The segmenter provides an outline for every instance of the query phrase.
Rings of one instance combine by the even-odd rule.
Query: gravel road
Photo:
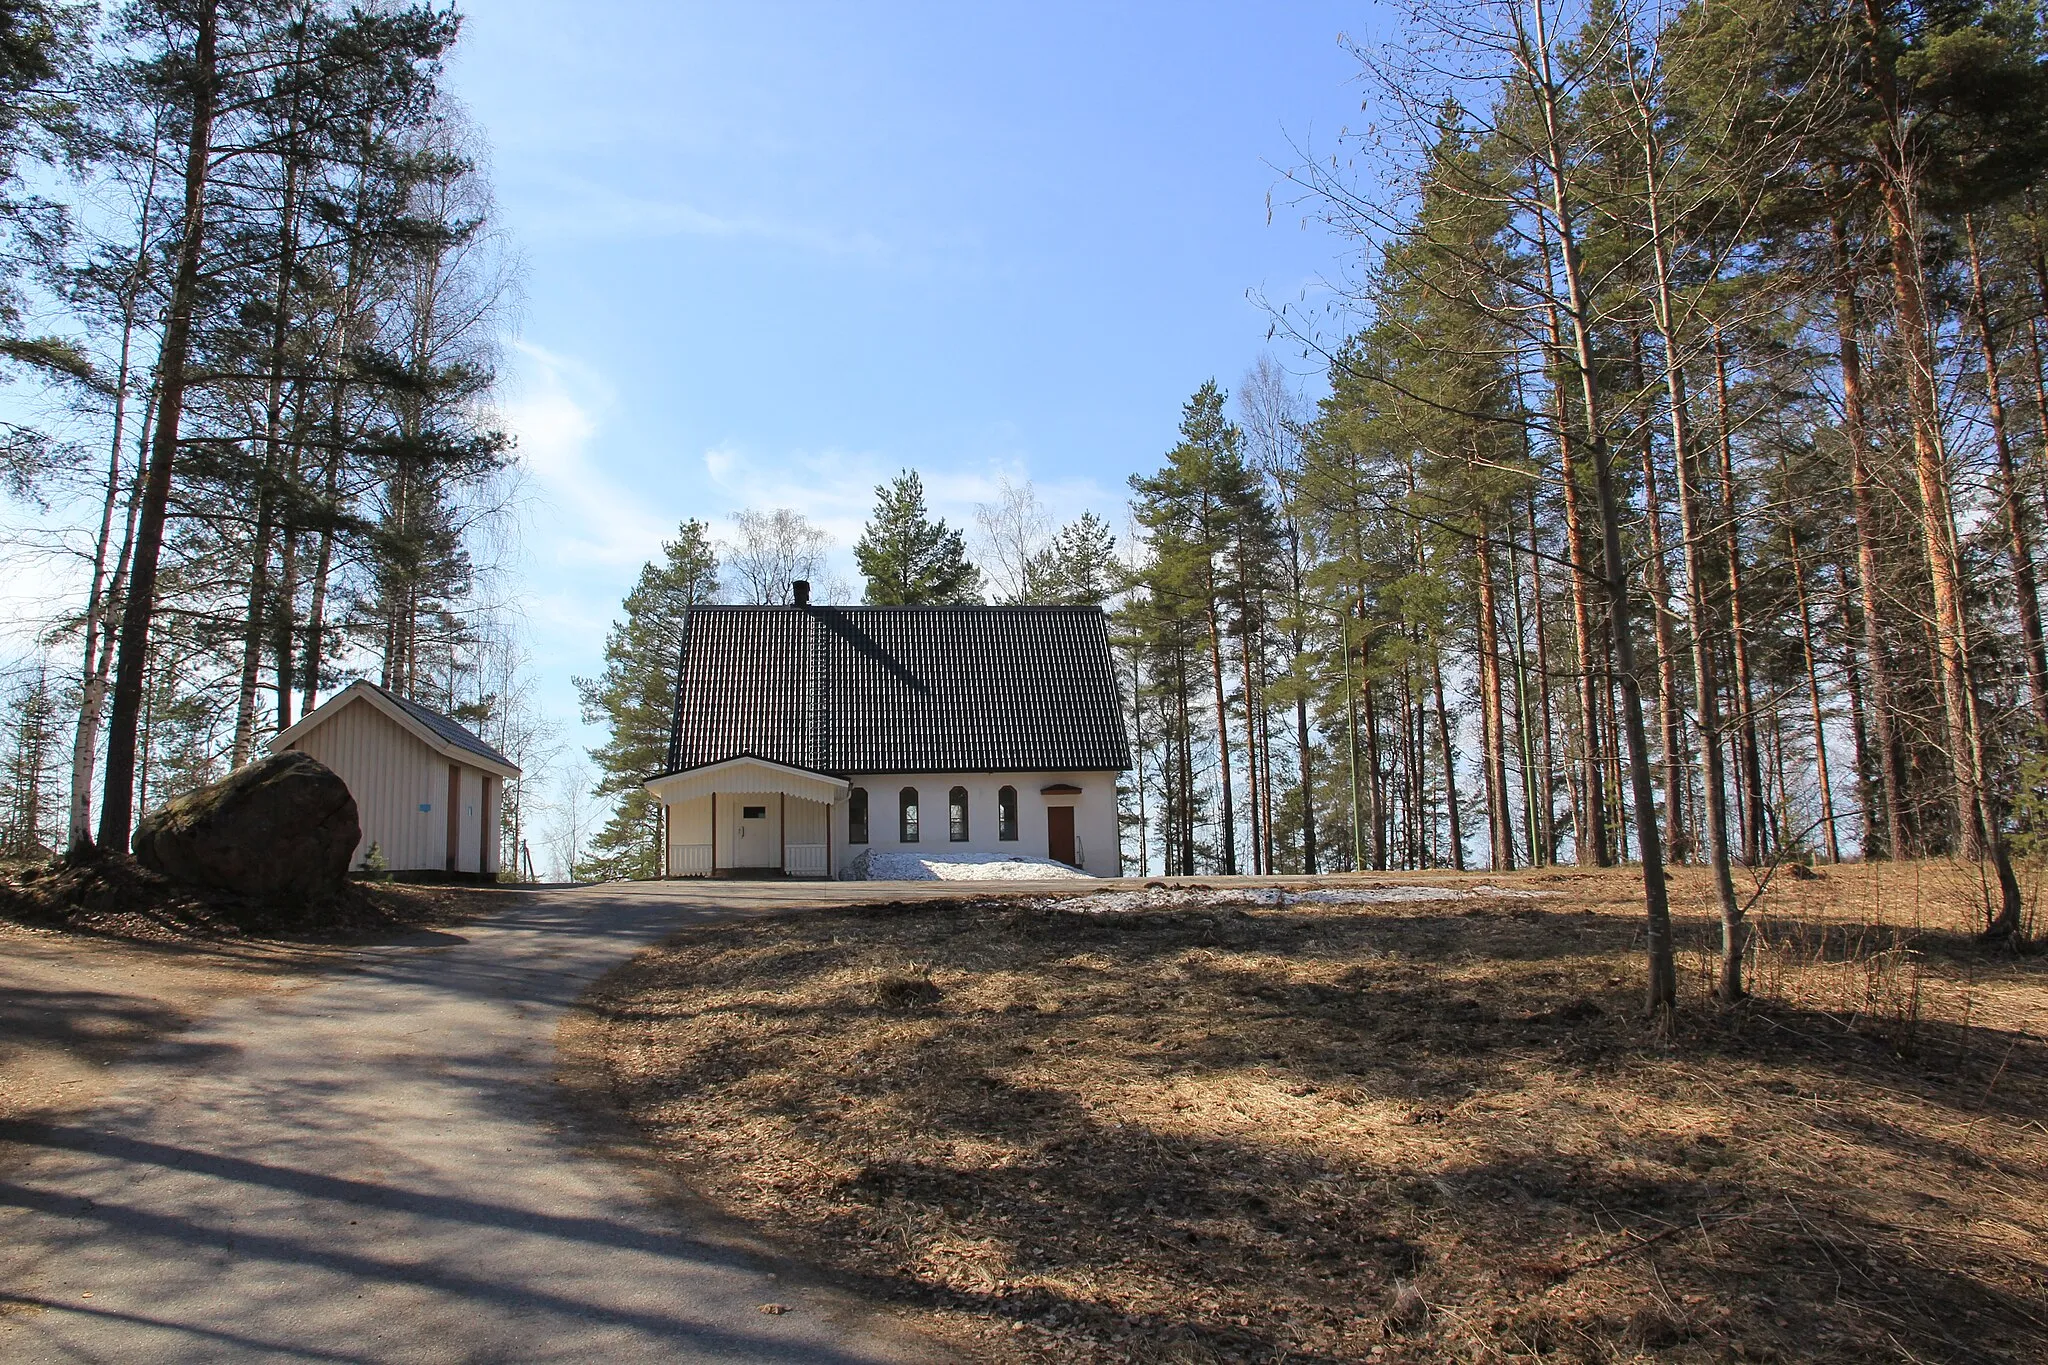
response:
[[[361,951],[296,988],[242,997],[113,1067],[101,1104],[83,1113],[0,1126],[0,1358],[11,1362],[332,1361],[897,1361],[929,1359],[933,1351],[883,1317],[757,1252],[691,1228],[642,1171],[599,1154],[601,1139],[554,1084],[555,1035],[589,982],[645,944],[689,923],[875,893],[838,885],[677,884],[536,891],[487,919]]]

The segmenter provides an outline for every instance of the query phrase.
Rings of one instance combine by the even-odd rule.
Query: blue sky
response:
[[[489,141],[503,223],[525,260],[523,317],[503,405],[531,478],[522,593],[547,705],[572,715],[569,675],[595,669],[605,629],[638,567],[684,516],[718,521],[741,507],[793,506],[838,536],[843,576],[875,482],[905,465],[920,470],[939,510],[960,524],[1002,477],[1031,479],[1061,517],[1091,507],[1121,525],[1124,482],[1170,446],[1181,401],[1210,375],[1231,386],[1266,345],[1267,319],[1246,291],[1289,300],[1337,264],[1338,243],[1267,194],[1304,144],[1330,149],[1341,126],[1358,120],[1356,70],[1338,35],[1371,38],[1377,11],[1362,5],[541,4],[536,0],[473,0],[449,81]]]

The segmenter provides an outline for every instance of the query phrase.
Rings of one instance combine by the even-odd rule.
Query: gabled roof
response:
[[[844,796],[849,784],[843,777],[779,763],[752,755],[740,755],[647,779],[645,785],[660,801],[681,801],[712,793],[748,793],[780,791],[830,803]]]
[[[279,752],[350,704],[360,701],[373,706],[429,747],[445,755],[513,778],[520,774],[518,766],[454,719],[403,697],[367,680],[357,680],[325,701],[275,738],[269,747]]]
[[[814,771],[843,774],[872,773],[1125,770],[1131,760],[1103,613],[1096,607],[699,607],[692,608],[685,626],[668,769],[678,771],[745,754]]]

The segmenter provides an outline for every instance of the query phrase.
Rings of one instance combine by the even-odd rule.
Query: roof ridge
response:
[[[742,603],[692,603],[685,611],[752,611],[925,612],[1107,612],[1100,604],[1032,603],[971,603],[914,605],[838,604],[813,602],[801,607],[794,604]]]

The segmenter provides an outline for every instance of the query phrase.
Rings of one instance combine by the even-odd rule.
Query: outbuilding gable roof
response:
[[[1095,607],[699,607],[692,608],[685,627],[668,769],[676,771],[744,754],[811,770],[842,774],[874,773],[1125,770],[1131,761],[1103,612]]]
[[[451,757],[467,758],[471,763],[512,778],[521,773],[517,765],[454,719],[410,700],[367,680],[356,680],[273,739],[271,749],[282,750],[346,706],[360,700],[377,708],[428,746]]]

